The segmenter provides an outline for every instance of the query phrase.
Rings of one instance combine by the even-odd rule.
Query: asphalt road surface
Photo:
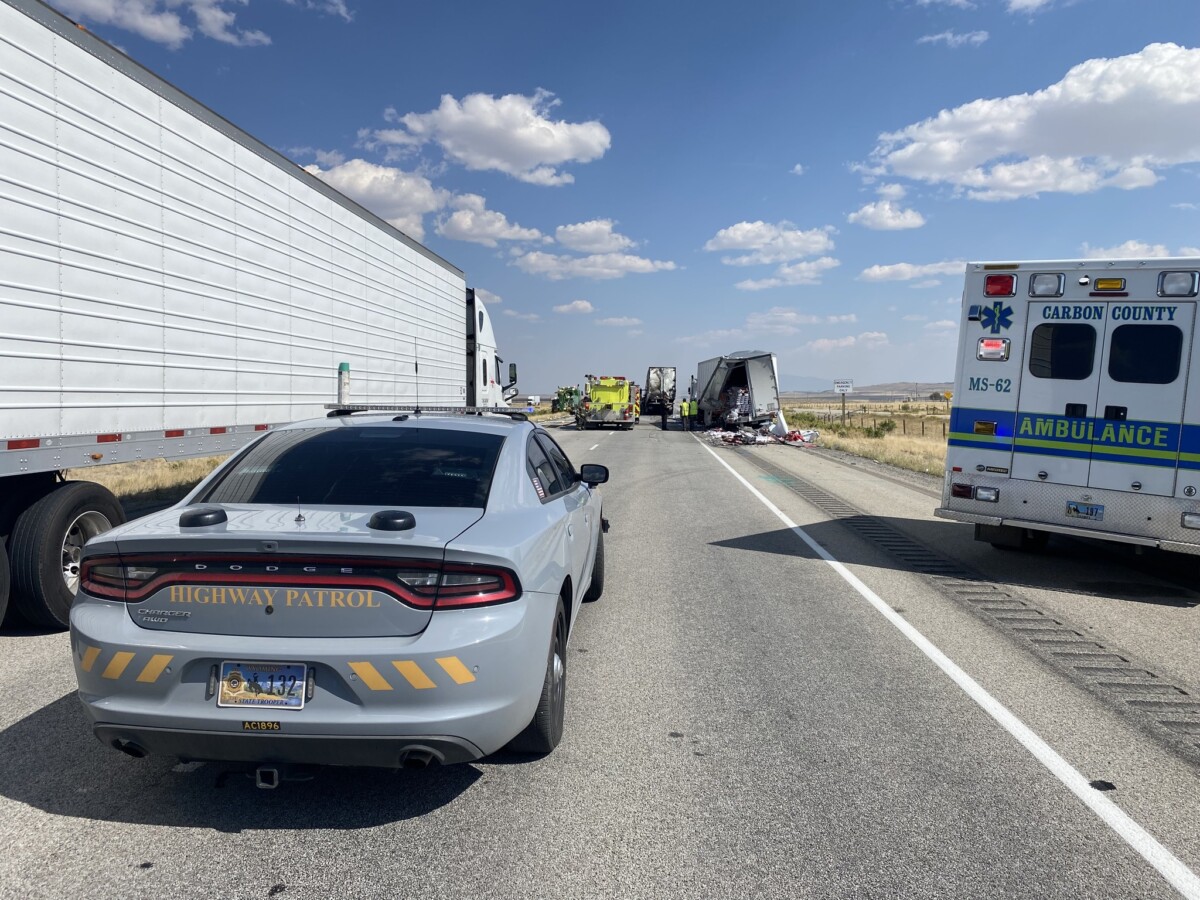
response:
[[[555,754],[533,762],[502,755],[477,764],[403,773],[331,768],[268,792],[223,765],[130,759],[94,741],[76,700],[66,635],[0,631],[0,895],[6,897],[453,897],[1200,897],[1200,726],[1193,699],[1200,690],[1200,616],[1194,561],[1133,556],[1082,542],[1053,542],[1045,555],[1006,554],[972,541],[970,527],[934,519],[936,482],[805,449],[719,447],[654,422],[628,432],[555,430],[572,461],[606,463],[607,581],[604,599],[583,609],[570,642],[567,732]]]

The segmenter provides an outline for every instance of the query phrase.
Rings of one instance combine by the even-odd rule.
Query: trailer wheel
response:
[[[7,610],[10,592],[10,568],[7,554],[3,540],[0,540],[0,622],[3,622]]]
[[[125,521],[125,515],[118,501],[105,487],[89,482],[64,482],[22,512],[15,522],[10,541],[15,608],[32,624],[48,628],[64,629],[69,623],[69,616],[79,585],[79,561],[83,545],[91,538]]]

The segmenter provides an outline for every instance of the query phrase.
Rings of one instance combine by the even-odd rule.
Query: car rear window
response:
[[[353,427],[328,429],[289,429],[270,433],[243,453],[202,498],[205,502],[392,507],[485,507],[503,436],[464,431],[410,427]]]

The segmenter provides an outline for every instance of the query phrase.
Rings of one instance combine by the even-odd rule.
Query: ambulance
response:
[[[1195,332],[1200,258],[971,263],[967,265],[942,501],[937,517],[975,524],[975,538],[1003,548],[1038,549],[1052,532],[1200,555],[1200,345]]]

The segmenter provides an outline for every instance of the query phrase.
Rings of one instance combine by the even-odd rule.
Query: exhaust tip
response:
[[[145,758],[148,754],[145,748],[138,744],[132,741],[128,741],[117,738],[111,741],[111,746],[115,749],[137,759]]]
[[[399,756],[400,768],[408,770],[418,770],[441,764],[443,760],[443,756],[431,748],[419,745],[414,745],[403,748]]]

